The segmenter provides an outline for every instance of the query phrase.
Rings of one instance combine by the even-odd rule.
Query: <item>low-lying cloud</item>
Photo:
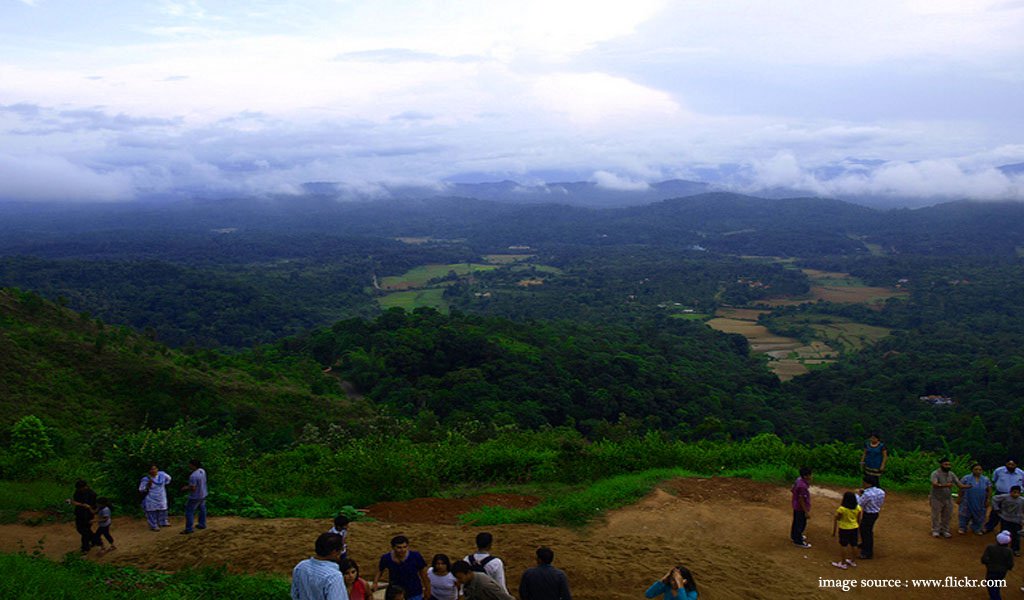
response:
[[[211,122],[191,123],[185,118],[133,116],[96,107],[75,109],[22,104],[0,107],[0,142],[11,148],[30,138],[35,148],[31,153],[0,155],[0,198],[23,200],[126,200],[145,197],[300,194],[308,182],[335,182],[341,198],[378,198],[397,186],[431,186],[466,173],[495,173],[494,179],[512,179],[531,184],[539,183],[538,173],[553,171],[591,173],[590,180],[600,188],[625,192],[647,190],[650,183],[671,178],[693,178],[753,194],[768,190],[844,198],[864,196],[902,198],[1024,200],[1021,177],[997,170],[998,165],[1024,161],[1024,146],[1005,146],[961,157],[921,160],[828,160],[828,153],[880,147],[909,135],[900,129],[850,127],[840,124],[776,127],[753,123],[746,136],[732,135],[738,127],[668,107],[662,115],[624,129],[595,129],[575,119],[557,119],[542,110],[523,108],[521,114],[479,114],[458,121],[444,120],[430,113],[408,112],[377,120],[325,116],[318,111],[287,120],[264,112],[245,111]],[[547,119],[543,128],[520,128],[519,123],[528,118]],[[792,147],[761,158],[761,147]],[[715,171],[718,175],[694,176]]]

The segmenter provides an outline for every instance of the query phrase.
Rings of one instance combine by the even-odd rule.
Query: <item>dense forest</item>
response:
[[[1018,249],[1024,242],[1018,205],[962,203],[887,213],[833,201],[799,199],[774,201],[726,194],[707,194],[624,209],[500,204],[458,199],[341,204],[320,197],[249,204],[238,202],[92,207],[12,207],[0,227],[0,286],[16,289],[2,294],[0,382],[7,428],[25,415],[37,415],[71,446],[95,429],[167,428],[184,417],[201,432],[234,431],[264,448],[289,448],[329,422],[340,432],[383,431],[406,419],[427,430],[452,431],[465,425],[533,431],[562,426],[592,441],[647,432],[686,442],[738,440],[772,432],[788,443],[854,442],[879,429],[894,447],[957,452],[990,461],[1024,449],[1024,283]],[[814,324],[833,317],[885,329],[890,335],[782,384],[744,337],[708,328],[703,322],[727,307],[761,307],[761,323],[780,335],[810,341]],[[453,271],[424,283],[437,291],[435,308],[383,310],[379,282],[419,266],[485,263],[493,253],[512,257],[466,275]],[[816,299],[807,269],[848,274],[864,283],[901,292],[879,304]]]

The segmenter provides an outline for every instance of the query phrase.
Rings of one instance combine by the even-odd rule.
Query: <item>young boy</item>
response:
[[[998,511],[1002,530],[1010,533],[1012,538],[1011,547],[1014,556],[1020,556],[1020,532],[1024,518],[1024,497],[1021,497],[1021,486],[1014,485],[1010,489],[1010,494],[999,494],[993,497],[992,502],[993,508]]]
[[[95,535],[95,540],[104,552],[116,550],[113,537],[110,533],[110,528],[112,524],[112,507],[111,502],[108,498],[102,497],[97,500],[98,508],[97,514],[98,520],[98,529]],[[104,537],[109,544],[108,548],[103,548],[103,541]]]
[[[328,533],[340,536],[342,539],[342,548],[339,562],[348,558],[347,553],[347,528],[350,522],[348,517],[340,514],[334,518],[333,526],[326,532]]]

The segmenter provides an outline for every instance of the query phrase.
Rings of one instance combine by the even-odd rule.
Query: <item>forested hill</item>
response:
[[[745,339],[716,332],[696,322],[667,318],[628,326],[613,324],[600,325],[565,322],[521,322],[455,313],[447,316],[426,308],[408,314],[395,308],[372,322],[350,320],[285,343],[283,347],[314,356],[320,364],[328,365],[370,398],[410,416],[424,410],[452,425],[469,420],[517,425],[527,428],[573,423],[590,433],[625,417],[658,429],[672,429],[683,438],[697,437],[727,429],[740,437],[775,429],[770,419],[777,413],[756,390],[778,389],[778,382],[749,351]],[[703,432],[710,425],[715,431]]]
[[[245,357],[226,357],[206,351],[189,354],[171,350],[125,327],[107,325],[44,300],[35,294],[0,288],[0,406],[5,426],[30,413],[77,441],[79,436],[89,437],[109,428],[169,427],[181,419],[191,419],[200,430],[212,433],[229,428],[244,430],[265,446],[291,442],[309,419],[335,420],[345,413],[351,418],[366,414],[361,404],[349,402],[333,377],[325,377],[313,360],[283,359],[257,352]]]
[[[410,314],[392,309],[374,321],[354,319],[230,357],[210,351],[176,352],[124,327],[109,326],[18,290],[0,290],[0,394],[5,424],[32,413],[62,431],[80,435],[108,427],[166,427],[187,418],[209,433],[235,427],[269,446],[294,441],[306,424],[340,423],[349,426],[372,413],[370,404],[347,398],[340,381],[347,381],[379,406],[411,419],[424,409],[450,426],[469,420],[531,428],[572,423],[592,432],[625,416],[656,428],[673,428],[683,437],[699,436],[710,415],[717,429],[727,427],[738,436],[773,430],[772,411],[752,389],[775,390],[779,383],[748,350],[744,339],[715,332],[698,323],[666,318],[637,328],[618,325],[595,326],[569,323],[523,323],[461,314],[445,315],[425,308]]]
[[[1,253],[43,255],[54,245],[66,244],[67,234],[117,231],[119,244],[172,231],[172,237],[215,231],[227,234],[242,232],[289,233],[382,237],[423,236],[439,239],[463,239],[480,251],[492,251],[514,245],[588,244],[598,245],[639,243],[680,247],[693,245],[728,253],[795,256],[868,253],[868,243],[893,253],[1012,256],[1024,242],[1024,203],[997,203],[959,202],[912,210],[881,211],[840,201],[817,198],[767,199],[728,193],[709,193],[621,209],[593,209],[552,204],[513,205],[465,198],[442,198],[344,202],[321,196],[305,196],[267,200],[192,201],[175,204],[61,205],[32,206],[0,203]]]

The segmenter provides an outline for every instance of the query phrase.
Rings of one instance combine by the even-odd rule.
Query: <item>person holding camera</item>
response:
[[[655,598],[660,597],[664,600],[698,600],[697,586],[690,571],[682,565],[677,565],[662,578],[652,584],[645,593],[645,598]]]

